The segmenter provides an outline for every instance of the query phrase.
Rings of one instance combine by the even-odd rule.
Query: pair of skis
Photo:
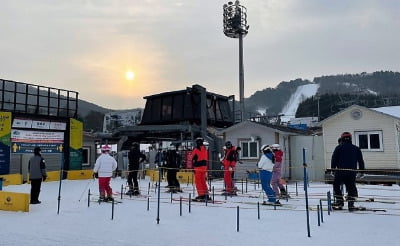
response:
[[[366,211],[371,212],[387,212],[387,210],[386,209],[376,208],[369,208],[361,206],[357,206],[359,207],[354,207],[350,209],[347,210],[350,212]],[[332,207],[334,211],[339,211],[344,209],[341,207]]]
[[[123,202],[119,200],[116,200],[115,197],[113,201],[107,200],[98,199],[96,200],[91,200],[91,202],[96,202],[100,204],[103,203],[110,203],[119,204]]]

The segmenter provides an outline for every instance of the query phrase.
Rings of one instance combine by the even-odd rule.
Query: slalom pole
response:
[[[180,216],[182,216],[182,196],[180,196]]]
[[[59,214],[60,208],[61,194],[61,190],[63,175],[64,169],[63,171],[64,167],[64,154],[63,152],[62,157],[60,168],[60,177],[58,193],[58,201],[57,214]]]
[[[306,168],[307,168],[305,153],[305,148],[303,148],[303,171],[304,185],[305,197],[306,207],[307,223],[307,227],[308,237],[311,237],[310,233],[309,214],[308,196],[307,185],[307,172]]]
[[[331,198],[330,191],[328,191],[327,194],[327,201],[328,211],[328,215],[330,215],[331,209]]]
[[[214,205],[215,200],[214,196],[215,198],[215,194],[214,185],[212,188],[212,199],[214,201],[212,201]]]
[[[114,203],[115,205],[114,200],[112,200],[112,211],[111,220],[115,219],[114,218]]]
[[[191,213],[191,193],[189,193],[189,203],[188,212]]]
[[[160,196],[161,180],[161,168],[159,165],[158,186],[158,190],[157,207],[157,219],[156,217],[157,224],[159,224],[160,218]]]
[[[239,206],[237,206],[237,232],[239,232]]]
[[[90,197],[91,193],[90,192],[90,188],[88,191],[88,207],[90,207]]]
[[[322,199],[320,199],[319,202],[321,210],[320,213],[321,211],[321,222],[324,223],[323,214]]]

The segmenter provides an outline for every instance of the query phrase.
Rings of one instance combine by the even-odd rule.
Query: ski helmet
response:
[[[204,139],[200,137],[198,137],[198,139],[197,137],[195,141],[196,143],[196,144],[200,146],[203,145]]]
[[[231,148],[232,146],[232,145],[231,141],[227,141],[225,144],[225,145],[227,148]]]
[[[280,145],[278,144],[273,144],[270,146],[274,149],[280,149]]]
[[[108,145],[103,145],[101,148],[102,152],[107,152],[111,151],[111,147]]]
[[[341,135],[341,140],[344,141],[350,141],[352,140],[352,136],[350,132],[343,132]]]
[[[271,150],[270,146],[266,144],[262,145],[262,146],[260,150],[263,152],[265,152],[267,150]]]

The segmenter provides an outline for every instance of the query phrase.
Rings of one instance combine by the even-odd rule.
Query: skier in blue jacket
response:
[[[272,151],[269,145],[264,145],[261,147],[262,155],[258,163],[258,167],[260,170],[260,181],[261,179],[262,188],[265,192],[268,198],[268,203],[264,201],[264,204],[273,205],[280,205],[280,201],[276,199],[276,195],[271,186],[272,171],[274,166],[275,159]]]

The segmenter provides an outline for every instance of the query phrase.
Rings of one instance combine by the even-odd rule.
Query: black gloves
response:
[[[93,178],[98,178],[98,173],[96,172],[93,173]]]
[[[47,176],[43,176],[42,179],[43,183],[47,178]]]

